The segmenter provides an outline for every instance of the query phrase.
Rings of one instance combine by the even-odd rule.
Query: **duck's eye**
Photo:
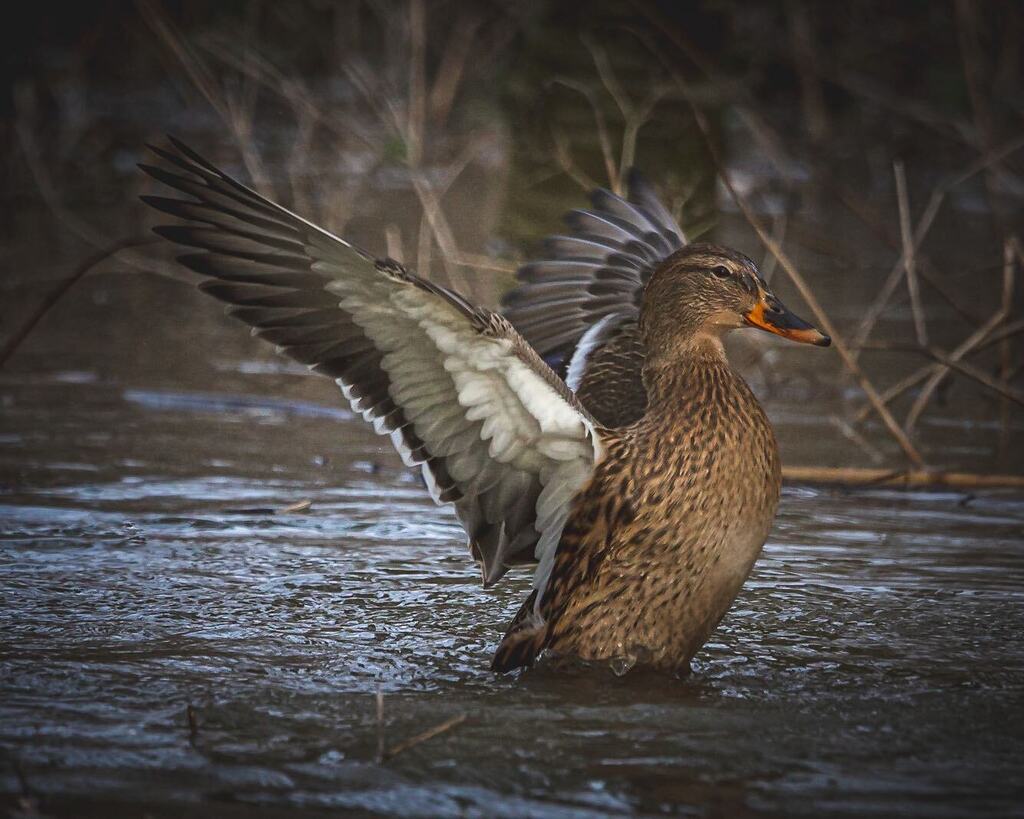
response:
[[[722,265],[718,265],[712,268],[712,274],[719,278],[728,278],[731,274],[730,270],[726,267]]]

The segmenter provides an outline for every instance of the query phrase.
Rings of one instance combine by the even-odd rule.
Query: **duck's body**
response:
[[[555,258],[525,268],[524,285],[512,297],[507,320],[417,276],[392,260],[378,260],[255,193],[175,141],[178,153],[153,150],[189,176],[143,165],[151,175],[194,199],[145,198],[155,207],[190,223],[156,230],[171,241],[205,250],[180,259],[206,277],[202,289],[232,305],[231,312],[285,353],[336,380],[352,407],[392,440],[408,466],[419,466],[435,502],[453,502],[488,586],[516,563],[537,559],[534,589],[498,648],[493,667],[502,671],[530,665],[544,649],[588,660],[615,660],[673,670],[684,669],[732,603],[768,536],[780,492],[780,465],[774,435],[757,400],[726,360],[720,336],[746,323],[816,345],[829,340],[782,308],[747,257],[713,245],[690,245],[649,188],[636,180],[633,204],[605,192],[594,194],[599,212],[575,214],[576,236],[550,239]]]
[[[523,620],[506,638],[494,663],[499,670],[526,664],[543,649],[588,660],[614,660],[677,671],[685,668],[730,606],[754,564],[771,527],[779,498],[780,468],[776,442],[766,415],[744,381],[731,370],[718,340],[707,338],[693,344],[689,357],[646,373],[648,401],[642,419],[605,437],[606,455],[574,502],[563,533],[537,621]]]

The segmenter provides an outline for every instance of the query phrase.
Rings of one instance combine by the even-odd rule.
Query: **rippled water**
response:
[[[706,815],[1005,815],[1020,811],[1024,699],[1024,498],[1013,495],[787,488],[776,528],[750,582],[686,680],[592,670],[561,675],[542,669],[517,679],[488,672],[490,653],[530,584],[525,572],[489,592],[481,589],[453,516],[434,505],[377,438],[334,403],[126,388],[86,373],[4,376],[0,461],[5,477],[0,506],[0,670],[0,792],[48,815],[215,815],[292,815],[296,806],[404,816],[590,816],[637,812]],[[378,765],[377,690],[383,692],[385,748],[460,714],[465,722]],[[274,513],[304,499],[313,501],[306,513]]]

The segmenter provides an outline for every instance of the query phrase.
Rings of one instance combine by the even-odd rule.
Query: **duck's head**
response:
[[[652,274],[644,292],[640,323],[649,351],[659,350],[666,351],[700,337],[718,338],[729,330],[750,326],[802,343],[828,347],[831,338],[794,314],[783,305],[760,275],[754,262],[742,254],[713,244],[700,243],[686,246],[664,260]]]

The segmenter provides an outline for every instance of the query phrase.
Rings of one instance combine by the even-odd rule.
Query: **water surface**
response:
[[[12,806],[20,793],[48,815],[294,815],[294,808],[406,816],[601,816],[627,813],[741,816],[782,815],[1007,815],[1020,811],[1024,682],[1024,498],[1011,494],[786,488],[776,529],[740,598],[685,680],[603,671],[496,677],[486,669],[503,628],[529,589],[526,572],[485,592],[465,554],[463,534],[449,511],[437,508],[376,437],[336,402],[268,396],[239,390],[255,378],[236,365],[212,392],[130,387],[88,371],[4,375],[0,465],[6,477],[0,503],[0,744],[5,756],[0,788]],[[383,692],[385,748],[459,714],[465,723],[378,766],[377,691]],[[305,499],[313,503],[305,513],[275,513]]]

